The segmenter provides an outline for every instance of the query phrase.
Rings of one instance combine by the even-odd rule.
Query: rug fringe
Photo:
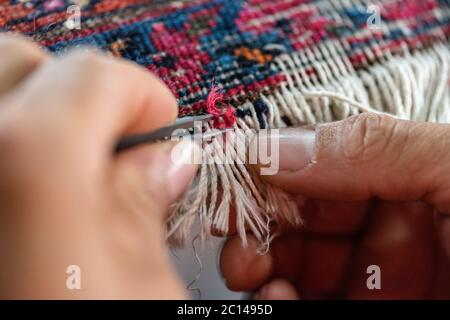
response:
[[[345,55],[338,55],[342,49],[339,43],[331,41],[322,47],[326,59],[310,61],[314,54],[308,58],[300,53],[282,54],[273,63],[286,75],[286,82],[269,94],[261,94],[260,99],[267,107],[267,112],[261,116],[265,126],[272,128],[306,125],[339,120],[364,112],[386,113],[404,119],[435,122],[450,122],[449,74],[450,54],[445,44],[439,44],[424,50],[412,53],[405,50],[402,55],[389,57],[381,64],[375,64],[361,70],[354,70]],[[228,232],[231,210],[235,213],[237,232],[246,247],[248,231],[261,242],[260,252],[266,252],[274,236],[272,226],[280,223],[300,226],[302,222],[298,205],[299,199],[293,200],[291,196],[276,188],[264,183],[258,175],[253,174],[247,165],[245,151],[256,132],[263,130],[254,105],[249,101],[237,108],[248,111],[247,116],[238,119],[232,132],[226,136],[232,148],[226,148],[234,162],[223,164],[223,145],[215,139],[203,146],[203,162],[199,173],[184,196],[176,205],[168,223],[168,237],[172,244],[179,245],[183,244],[196,217],[200,216],[202,228],[201,234],[202,240],[210,237],[213,230],[224,235]],[[304,63],[313,64],[318,73],[318,77],[310,77],[304,71]]]

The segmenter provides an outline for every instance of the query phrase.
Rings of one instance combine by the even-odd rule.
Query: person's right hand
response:
[[[315,131],[300,129],[280,130],[280,172],[272,176],[262,176],[266,181],[295,195],[308,196],[307,202],[299,200],[306,226],[301,230],[283,230],[281,237],[275,239],[268,254],[261,256],[256,253],[257,242],[254,237],[247,249],[243,248],[238,237],[231,238],[224,247],[221,256],[221,269],[229,288],[239,291],[255,291],[259,299],[301,298],[450,298],[450,191],[450,125],[397,120],[387,115],[364,114],[341,121],[317,126]],[[369,290],[366,283],[369,276],[366,269],[372,265],[380,266],[381,289]]]

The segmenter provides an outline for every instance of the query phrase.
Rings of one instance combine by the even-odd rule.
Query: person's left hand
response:
[[[16,37],[0,36],[0,261],[0,297],[5,298],[184,298],[182,287],[171,267],[167,256],[164,233],[164,222],[170,203],[177,199],[195,173],[197,167],[171,162],[170,144],[149,145],[116,155],[113,151],[117,140],[124,135],[151,130],[169,123],[178,115],[176,101],[170,92],[156,77],[132,64],[99,54],[76,52],[61,58],[53,58],[32,43]],[[67,267],[76,264],[81,270],[81,290],[66,289]],[[190,151],[194,150],[191,144],[183,144]]]
[[[444,299],[450,298],[450,171],[449,124],[442,124],[401,120],[390,116],[366,113],[335,122],[316,125],[315,130],[296,128],[274,130],[270,138],[279,143],[279,170],[276,174],[260,176],[266,181],[290,193],[298,202],[304,224],[303,228],[292,228],[281,222],[275,229],[277,236],[266,255],[258,255],[256,238],[249,236],[249,247],[244,249],[238,236],[231,238],[224,246],[221,255],[221,269],[230,289],[238,291],[256,291],[256,297],[263,300],[280,299],[325,299],[329,298],[370,299]],[[267,136],[261,135],[263,143],[267,143]],[[230,228],[231,234],[236,233],[235,228]],[[254,170],[258,173],[258,163]]]

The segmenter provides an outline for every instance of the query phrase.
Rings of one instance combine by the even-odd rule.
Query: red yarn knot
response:
[[[223,129],[231,127],[235,124],[236,120],[236,116],[235,111],[233,107],[229,105],[224,103],[224,96],[220,89],[214,86],[213,86],[207,98],[207,110],[209,114],[213,115],[212,124],[214,128],[219,129]]]

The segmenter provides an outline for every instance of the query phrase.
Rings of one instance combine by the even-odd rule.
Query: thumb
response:
[[[121,202],[128,208],[135,208],[141,211],[145,210],[145,214],[152,212],[163,219],[168,212],[169,205],[177,200],[187,188],[197,171],[198,167],[195,163],[194,156],[199,151],[199,147],[193,142],[185,140],[178,143],[169,142],[138,147],[122,153],[118,156],[116,172],[118,176],[116,179],[119,189],[117,194]]]
[[[355,116],[337,122],[317,125],[315,130],[299,129],[284,129],[259,137],[259,144],[279,142],[279,170],[276,174],[262,176],[270,183],[292,193],[325,200],[358,201],[376,197],[386,200],[400,200],[404,201],[423,200],[433,204],[441,211],[448,211],[450,203],[450,125],[399,120],[389,116],[369,113]],[[257,165],[260,170],[262,165]]]
[[[169,212],[170,204],[176,200],[188,186],[189,182],[195,175],[197,168],[190,159],[191,155],[199,149],[193,142],[183,141],[178,144],[168,143],[160,143],[138,147],[122,153],[117,156],[112,167],[113,185],[113,201],[107,201],[112,208],[108,211],[107,220],[108,229],[113,234],[112,238],[117,246],[116,251],[124,253],[121,257],[121,270],[131,270],[129,265],[134,263],[134,270],[142,273],[136,274],[133,279],[137,279],[136,288],[142,288],[143,292],[142,296],[150,296],[147,283],[159,289],[153,296],[157,298],[166,297],[180,299],[185,298],[181,284],[172,266],[168,255],[164,222]]]

